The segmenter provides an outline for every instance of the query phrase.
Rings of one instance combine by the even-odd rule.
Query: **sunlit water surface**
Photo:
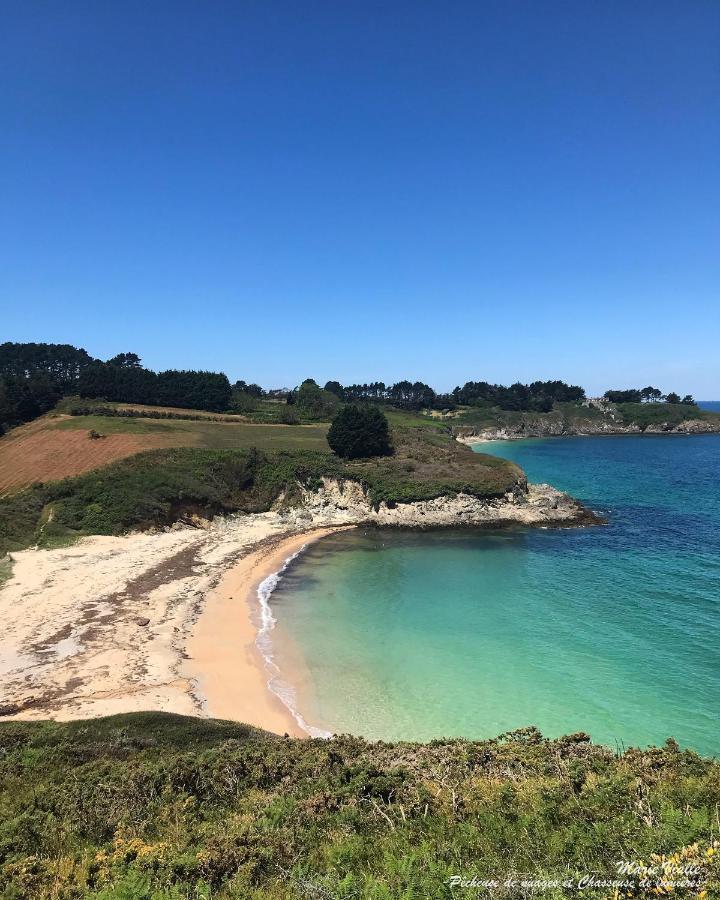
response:
[[[361,530],[339,534],[310,547],[287,572],[270,600],[278,622],[273,634],[277,662],[293,687],[294,702],[306,720],[320,729],[386,739],[426,739],[442,736],[488,737],[533,723],[550,736],[584,729],[596,740],[613,745],[659,743],[670,735],[705,754],[720,752],[720,435],[561,438],[487,444],[476,449],[501,455],[522,465],[531,481],[545,481],[568,491],[609,517],[608,527],[567,530],[442,531],[427,533]]]

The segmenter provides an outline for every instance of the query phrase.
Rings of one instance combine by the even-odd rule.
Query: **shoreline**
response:
[[[681,437],[714,436],[720,433],[720,429],[690,430],[671,429],[665,430],[657,430],[649,428],[644,430],[639,429],[635,430],[631,429],[614,430],[606,429],[594,431],[564,431],[560,432],[540,431],[525,433],[509,433],[505,431],[493,432],[486,430],[479,434],[467,434],[461,433],[454,436],[456,441],[470,446],[488,443],[499,443],[535,439],[549,439],[579,437],[631,437],[643,436],[654,437],[677,436]]]
[[[0,721],[50,719],[65,721],[132,712],[157,710],[185,715],[226,717],[275,731],[305,735],[279,698],[270,693],[265,665],[255,644],[259,622],[250,612],[258,609],[257,588],[262,580],[279,571],[288,558],[309,542],[355,523],[331,514],[304,521],[290,521],[276,511],[214,520],[203,527],[181,526],[154,533],[137,532],[117,537],[97,536],[82,539],[66,547],[46,550],[30,549],[11,554],[12,572],[0,587],[5,626],[0,638]],[[224,692],[213,680],[216,674],[232,679],[248,697],[246,702]],[[233,608],[222,610],[222,593],[229,584],[240,602]],[[206,641],[205,651],[197,635],[215,628],[215,639]],[[199,658],[207,659],[208,675],[198,668]],[[225,640],[224,653],[217,653],[220,640]],[[238,623],[239,641],[233,629]]]
[[[0,721],[49,719],[71,720],[150,710],[241,720],[282,734],[325,734],[306,724],[292,705],[293,670],[301,661],[289,662],[290,677],[282,677],[273,664],[271,647],[257,648],[258,630],[266,635],[275,622],[267,605],[263,621],[257,589],[307,543],[342,529],[364,525],[421,529],[502,526],[577,527],[603,521],[569,496],[546,485],[527,485],[502,497],[482,498],[461,494],[404,504],[373,506],[361,484],[327,479],[313,491],[304,489],[302,505],[252,514],[241,514],[121,536],[88,536],[62,548],[13,551],[11,574],[0,587],[5,629],[0,636]]]
[[[187,641],[185,671],[194,688],[193,693],[206,715],[215,718],[239,721],[280,734],[306,738],[314,735],[313,731],[270,684],[280,674],[271,653],[262,651],[257,641],[271,631],[274,621],[268,607],[263,608],[259,593],[265,582],[278,576],[309,544],[354,525],[315,528],[306,532],[282,536],[272,540],[270,547],[256,547],[224,573],[216,587],[207,596],[201,613]]]

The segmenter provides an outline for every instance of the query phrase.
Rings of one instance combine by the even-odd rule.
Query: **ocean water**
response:
[[[320,731],[358,733],[374,739],[427,739],[443,736],[490,737],[531,723],[550,736],[582,730],[610,746],[658,744],[669,736],[706,754],[720,754],[720,435],[555,438],[486,444],[478,448],[517,461],[533,481],[546,481],[568,491],[609,517],[606,527],[557,530],[398,532],[372,529],[338,534],[308,548],[286,571],[269,599],[276,621],[271,640],[287,696],[308,723]]]

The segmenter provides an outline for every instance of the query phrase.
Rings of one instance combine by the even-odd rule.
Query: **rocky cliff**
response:
[[[500,498],[480,498],[464,493],[416,502],[372,505],[364,488],[357,482],[326,479],[318,490],[303,490],[302,505],[284,509],[282,499],[278,502],[277,509],[290,525],[305,524],[309,527],[316,525],[356,524],[367,523],[383,526],[421,528],[469,526],[497,527],[514,524],[537,526],[576,526],[603,523],[602,519],[571,497],[546,484],[529,484],[522,477],[512,489]]]

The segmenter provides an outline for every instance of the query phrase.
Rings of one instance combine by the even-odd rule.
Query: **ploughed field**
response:
[[[54,481],[88,472],[143,451],[166,448],[189,447],[208,449],[241,449],[246,448],[328,450],[325,438],[328,425],[258,425],[241,422],[212,421],[209,416],[189,410],[167,411],[196,416],[198,420],[112,417],[95,415],[79,416],[49,414],[16,429],[0,439],[0,495],[11,493],[38,482]],[[101,437],[90,437],[94,431]]]

